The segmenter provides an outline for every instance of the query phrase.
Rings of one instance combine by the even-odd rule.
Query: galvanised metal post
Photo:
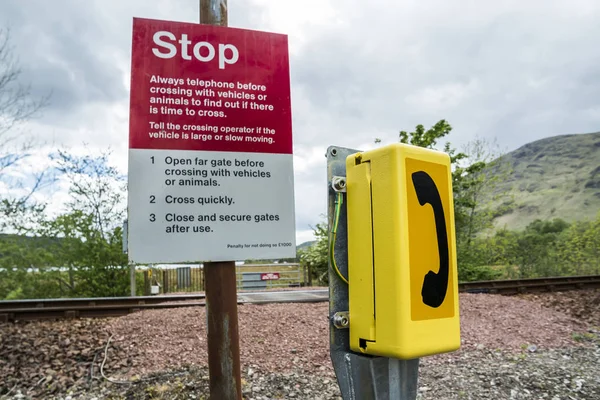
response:
[[[330,257],[329,266],[329,302],[330,336],[330,355],[342,396],[344,400],[415,400],[417,393],[419,359],[403,360],[359,354],[350,351],[349,327],[349,295],[348,284],[335,272]],[[346,157],[361,151],[342,147],[330,146],[327,150],[327,187],[329,232],[331,232],[335,212],[336,198],[339,191],[345,191]],[[348,255],[346,207],[342,205],[337,226],[337,231],[334,246],[334,253],[337,267],[343,277],[348,277]]]

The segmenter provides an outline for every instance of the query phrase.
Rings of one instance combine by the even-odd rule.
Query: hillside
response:
[[[297,250],[302,250],[310,247],[317,242],[313,240],[314,241],[307,241],[302,243],[297,246]]]
[[[594,133],[555,136],[529,143],[501,157],[497,160],[509,168],[510,173],[506,179],[495,186],[495,194],[502,194],[502,201],[495,204],[495,208],[506,207],[495,220],[495,226],[519,230],[537,218],[544,219],[561,218],[569,222],[594,218],[600,210],[600,132]]]

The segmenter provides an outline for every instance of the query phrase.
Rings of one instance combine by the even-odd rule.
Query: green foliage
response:
[[[0,242],[0,298],[12,297],[33,298],[74,297],[125,296],[129,294],[129,269],[126,256],[122,251],[122,230],[121,225],[125,211],[124,204],[125,182],[116,170],[108,165],[108,152],[97,156],[76,156],[60,150],[55,157],[60,172],[69,184],[70,201],[66,203],[65,211],[55,216],[47,215],[42,208],[34,213],[35,227],[22,228],[31,236],[5,236]]]
[[[600,274],[600,211],[595,220],[590,222],[577,222],[573,224],[565,231],[561,241],[557,245],[556,252],[561,264],[563,274],[574,275],[579,275]]]
[[[17,300],[25,298],[24,295],[22,287],[19,286],[17,289],[10,291],[6,297],[5,296],[5,300]]]
[[[409,133],[405,131],[400,131],[399,138],[400,143],[408,144],[425,148],[434,149],[437,141],[450,133],[452,129],[451,125],[446,120],[440,120],[431,128],[426,131],[423,125],[420,124],[416,126],[415,131]],[[456,161],[467,156],[463,154],[457,156]],[[445,144],[449,149],[449,143]]]
[[[529,224],[523,232],[517,236],[516,249],[512,262],[519,266],[519,278],[534,277],[553,276],[560,275],[559,262],[554,249],[560,238],[560,233],[564,231],[568,226],[566,222],[560,219],[556,219],[552,221],[546,221],[536,220]]]
[[[55,297],[58,293],[52,281],[57,272],[47,267],[52,263],[53,256],[52,251],[56,243],[54,239],[46,238],[28,238],[16,235],[1,235],[0,240],[0,299],[9,297],[13,299],[39,297]]]
[[[60,279],[67,296],[124,296],[128,294],[129,280],[127,257],[122,251],[122,232],[121,223],[125,215],[124,202],[125,185],[123,177],[113,168],[108,165],[108,152],[95,156],[75,156],[60,150],[56,156],[59,170],[70,183],[71,200],[67,205],[67,211],[55,218],[45,221],[42,230],[46,236],[62,238],[61,245],[56,249],[57,263],[68,271],[68,280]]]
[[[312,246],[302,249],[298,251],[300,262],[304,265],[308,266],[313,280],[313,285],[317,284],[328,285],[328,256],[329,252],[328,247],[328,238],[329,236],[326,222],[322,222],[317,224],[314,229],[314,233],[316,241]]]
[[[105,232],[98,229],[95,222],[98,216],[74,209],[71,213],[61,215],[55,219],[48,222],[46,234],[50,236],[64,238],[56,250],[57,259],[63,267],[67,269],[68,280],[61,277],[57,278],[60,282],[66,295],[72,297],[124,296],[128,294],[129,286],[129,276],[126,256],[122,251],[122,229],[118,226]]]
[[[125,177],[120,175],[116,169],[108,164],[109,152],[104,152],[96,156],[92,155],[76,156],[60,149],[53,157],[57,163],[57,169],[70,184],[69,191],[71,199],[67,204],[67,209],[81,212],[92,217],[87,223],[101,235],[109,234],[116,225],[120,225],[125,215],[124,204],[126,189]]]
[[[496,265],[492,260],[495,258],[497,250],[491,243],[480,241],[476,239],[467,245],[465,242],[457,242],[458,273],[459,281],[469,281],[492,280],[500,278],[503,272],[494,267]]]
[[[508,279],[600,274],[600,213],[596,220],[588,222],[577,222],[570,224],[561,219],[556,219],[544,221],[538,219],[532,222],[522,231],[499,230],[493,236],[477,238],[473,244],[479,257],[473,264],[478,265],[491,265],[496,273],[502,273],[499,277]]]

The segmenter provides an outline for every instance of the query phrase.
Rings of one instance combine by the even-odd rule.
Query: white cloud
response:
[[[597,131],[600,118],[597,94],[600,89],[600,53],[594,51],[600,32],[600,3],[593,0],[566,1],[512,0],[492,3],[469,0],[398,1],[312,0],[297,2],[274,0],[229,2],[229,26],[289,34],[291,62],[297,231],[298,241],[311,237],[310,225],[315,225],[326,210],[326,167],[324,153],[329,145],[366,149],[374,146],[373,140],[380,137],[384,144],[397,141],[399,130],[411,130],[419,123],[428,127],[444,117],[455,128],[448,139],[457,147],[476,137],[497,138],[501,147],[511,150],[530,141],[562,133]],[[140,0],[122,1],[94,0],[86,1],[7,0],[0,3],[0,14],[12,23],[16,49],[24,67],[24,79],[31,82],[37,93],[54,92],[53,102],[43,117],[29,126],[31,133],[62,146],[78,148],[84,141],[93,147],[114,149],[112,161],[125,173],[127,162],[131,24],[133,16],[188,22],[198,22],[198,0]]]
[[[477,94],[478,88],[478,84],[476,80],[471,80],[467,83],[449,82],[436,87],[426,87],[419,89],[416,93],[408,95],[405,101],[410,107],[419,108],[423,108],[441,114],[448,112],[452,109],[460,106],[464,100]]]

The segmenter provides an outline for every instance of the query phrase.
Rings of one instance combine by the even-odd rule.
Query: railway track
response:
[[[584,289],[600,288],[600,275],[593,275],[591,276],[554,277],[544,278],[536,278],[516,280],[507,280],[485,281],[468,282],[459,284],[459,291],[469,293],[486,293],[493,294],[512,295],[524,293],[551,292],[556,291],[564,291]]]
[[[32,320],[66,318],[87,318],[120,316],[145,309],[171,308],[201,306],[205,305],[205,294],[182,294],[180,295],[169,295],[126,297],[51,299],[43,299],[0,301],[0,322],[20,320]],[[250,303],[255,304],[278,303],[323,302],[328,300],[328,289],[321,289],[317,290],[264,291],[260,292],[238,292],[238,304]]]
[[[0,301],[0,322],[23,320],[108,317],[120,316],[145,309],[188,307],[205,305],[205,294],[183,294],[177,295],[143,296],[137,297],[56,299],[42,299],[7,301]],[[507,295],[542,292],[563,291],[583,289],[600,288],[600,275],[588,276],[560,277],[513,280],[483,281],[463,283],[459,284],[459,291],[463,293],[483,293]],[[271,291],[253,292],[238,292],[238,304],[250,303],[255,304],[297,302],[328,302],[328,289],[310,290]]]

